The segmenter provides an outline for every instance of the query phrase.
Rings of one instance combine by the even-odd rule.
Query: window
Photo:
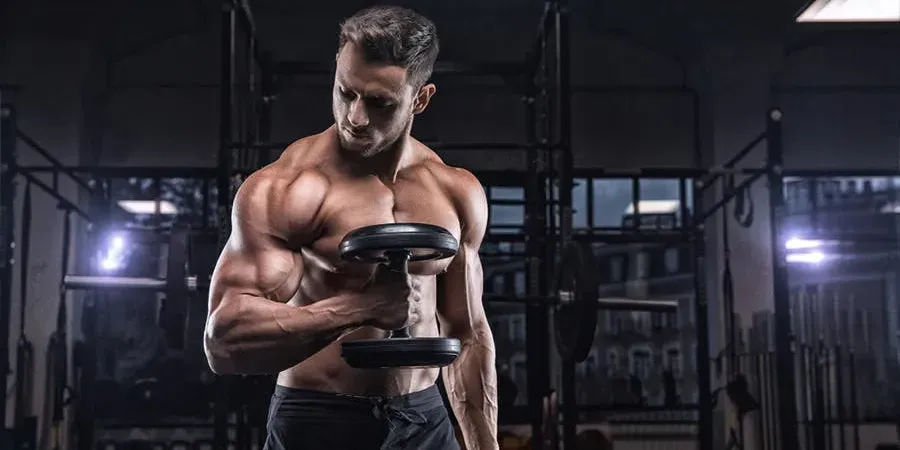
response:
[[[196,227],[204,226],[203,206],[205,193],[203,179],[173,178],[161,179],[159,187],[160,200],[169,202],[177,207],[177,215],[164,216],[161,221],[161,225],[170,226],[176,223],[185,224]]]
[[[524,342],[526,338],[525,321],[524,314],[516,314],[511,317],[510,325],[511,339],[515,342]]]
[[[682,372],[682,368],[681,357],[679,349],[671,345],[666,351],[665,358],[665,363],[666,369],[670,370],[675,377],[681,377]]]
[[[640,179],[640,200],[679,200],[679,179]]]
[[[630,179],[592,179],[593,199],[593,205],[592,218],[594,227],[620,227],[625,210],[631,202],[632,198],[632,183]]]
[[[132,200],[147,201],[154,201],[158,199],[159,186],[154,178],[114,178],[110,180],[110,197],[113,202]],[[155,212],[148,213],[143,211],[128,212],[125,208],[113,208],[113,222],[122,227],[154,227],[158,221]]]
[[[587,194],[588,180],[584,178],[575,178],[572,194],[573,214],[573,228],[588,228],[588,201]]]
[[[664,258],[665,270],[667,274],[673,274],[679,272],[679,257],[680,257],[678,248],[667,248],[664,253]]]
[[[620,369],[620,363],[619,352],[615,349],[609,349],[607,351],[606,372],[608,377],[613,377],[617,375]]]
[[[652,371],[652,354],[649,348],[642,346],[642,347],[630,350],[630,363],[631,361],[630,373],[641,379],[647,379]]]
[[[490,222],[491,226],[516,226],[520,227],[524,225],[524,205],[500,205],[490,204]]]
[[[492,284],[491,293],[498,294],[505,294],[504,285],[504,280],[502,274],[498,275],[492,276]]]
[[[523,271],[516,271],[514,277],[514,294],[520,297],[526,295],[526,273]]]
[[[524,187],[493,186],[488,189],[489,209],[489,226],[492,227],[491,232],[496,233],[511,232],[515,233],[521,231],[517,228],[524,226],[525,215],[524,198]]]
[[[675,330],[679,328],[677,313],[663,313],[663,329]]]
[[[680,317],[680,322],[682,326],[689,327],[693,326],[695,322],[695,308],[693,295],[678,298],[678,311],[677,313]]]
[[[660,330],[665,328],[664,318],[665,314],[663,313],[650,313],[651,317],[652,329],[654,331]]]
[[[635,263],[635,279],[646,279],[648,275],[649,267],[649,255],[645,252],[638,252]]]
[[[635,328],[636,331],[643,334],[648,335],[651,333],[652,329],[652,316],[650,312],[634,312],[631,313]]]
[[[624,281],[625,276],[624,265],[624,257],[620,256],[614,256],[609,259],[610,275],[610,281],[614,283],[618,283]]]

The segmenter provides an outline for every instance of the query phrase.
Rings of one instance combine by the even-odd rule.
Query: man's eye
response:
[[[355,98],[353,93],[343,89],[339,89],[339,91],[342,97],[349,99]]]

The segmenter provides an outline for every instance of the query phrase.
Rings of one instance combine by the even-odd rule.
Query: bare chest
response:
[[[304,252],[304,257],[325,271],[353,278],[368,279],[374,267],[364,264],[345,262],[339,259],[337,250],[342,239],[349,233],[361,227],[378,224],[410,222],[431,224],[442,227],[459,239],[461,226],[453,203],[438,186],[417,180],[399,180],[392,185],[386,185],[377,180],[368,179],[361,181],[341,183],[333,187],[322,208],[321,233],[312,246]],[[450,259],[410,263],[410,273],[418,275],[434,275],[446,269]]]

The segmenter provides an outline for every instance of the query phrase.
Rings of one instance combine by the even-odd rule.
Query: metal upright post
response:
[[[556,179],[558,184],[559,241],[561,249],[570,242],[573,232],[572,192],[573,188],[573,159],[571,139],[571,105],[569,9],[567,0],[556,0],[555,5],[555,25],[554,30],[555,50],[554,87],[557,123],[557,140],[554,144],[557,163]],[[561,380],[563,419],[563,444],[565,448],[577,448],[578,401],[576,387],[576,362],[565,358],[562,361]]]
[[[233,161],[231,145],[234,139],[234,90],[236,79],[236,60],[237,4],[232,0],[225,0],[221,16],[220,55],[220,106],[219,141],[217,183],[218,192],[217,203],[218,227],[219,232],[218,248],[223,250],[230,235],[230,220]],[[226,450],[228,446],[230,376],[219,376],[215,382],[216,400],[214,404],[214,423],[213,450]]]
[[[783,184],[783,163],[782,114],[781,109],[773,108],[768,111],[766,119],[767,127],[767,174],[770,208],[770,230],[773,278],[773,291],[775,326],[775,349],[778,404],[778,415],[779,441],[782,449],[792,449],[799,448],[799,438],[797,430],[797,405],[795,399],[795,370],[793,352],[793,339],[791,319],[789,284],[785,247],[781,234],[782,221],[785,215],[785,204]]]
[[[546,193],[545,178],[542,174],[545,164],[544,156],[540,148],[541,140],[538,120],[540,116],[539,105],[540,90],[537,79],[539,75],[537,71],[533,75],[525,100],[527,109],[527,124],[529,139],[534,145],[527,150],[528,163],[525,190],[525,220],[526,234],[530,238],[526,241],[527,295],[541,295],[548,290],[548,281],[544,267],[547,236]],[[547,305],[538,303],[529,303],[525,308],[526,339],[527,403],[532,434],[533,448],[539,449],[546,438],[544,434],[543,399],[550,387],[549,361],[550,351],[548,340],[550,331]]]
[[[698,402],[699,406],[698,415],[698,450],[713,450],[714,435],[713,406],[711,387],[712,382],[711,377],[710,348],[708,302],[706,284],[706,253],[705,226],[703,222],[703,215],[706,210],[704,206],[704,197],[707,193],[700,184],[700,180],[694,180],[693,187],[693,218],[690,223],[692,248],[693,252],[694,296],[695,313],[693,319],[696,332],[696,359]]]
[[[15,227],[14,210],[15,188],[14,180],[16,167],[15,154],[16,141],[15,112],[11,106],[0,104],[0,333],[4,336],[9,336],[10,328],[10,312],[12,301],[12,287],[14,268]],[[9,345],[0,345],[0,378],[6,382],[10,371],[9,362]],[[7,395],[7,389],[0,389],[0,405],[5,405],[0,410],[0,430],[5,430],[7,411],[6,405]]]

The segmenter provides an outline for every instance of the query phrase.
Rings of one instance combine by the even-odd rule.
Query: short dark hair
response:
[[[434,64],[439,52],[439,43],[436,27],[432,21],[418,13],[409,9],[397,6],[375,6],[361,10],[343,22],[340,27],[339,50],[347,43],[353,43],[361,49],[367,62],[400,66],[407,70],[409,83],[416,88],[423,86],[432,75]]]

